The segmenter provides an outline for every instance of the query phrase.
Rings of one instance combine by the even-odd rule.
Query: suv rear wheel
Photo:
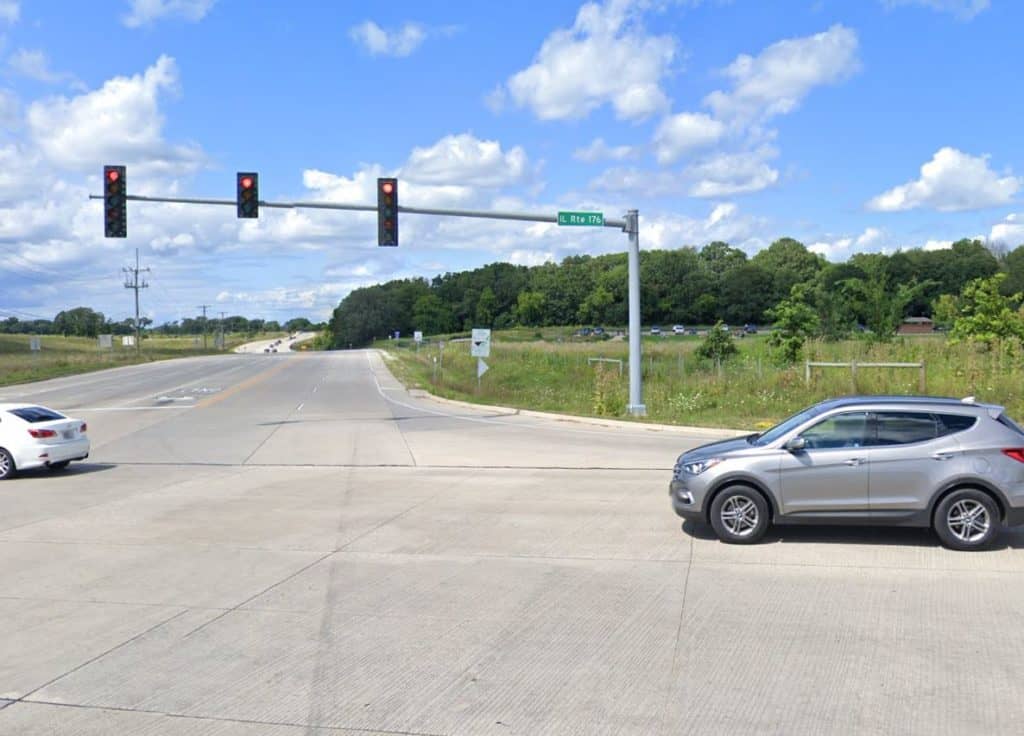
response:
[[[1000,515],[997,505],[987,493],[974,489],[961,489],[950,494],[943,499],[936,508],[933,524],[936,533],[943,545],[951,549],[966,551],[982,549],[990,545],[998,533],[1000,526]]]
[[[721,541],[732,544],[752,544],[758,542],[764,535],[770,523],[768,506],[763,496],[754,489],[744,486],[730,486],[716,495],[710,509],[710,522],[716,534]]]

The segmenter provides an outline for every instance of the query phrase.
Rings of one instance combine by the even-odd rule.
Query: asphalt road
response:
[[[406,394],[374,353],[228,355],[172,361],[0,390],[2,399],[32,399],[88,420],[94,454],[64,474],[29,473],[0,487],[0,734],[288,736],[303,734],[1018,734],[1024,722],[1023,533],[1006,531],[993,551],[966,555],[941,549],[927,531],[799,528],[777,532],[755,548],[721,545],[700,527],[683,526],[670,510],[666,487],[675,455],[707,437],[569,423],[479,409],[459,409]]]

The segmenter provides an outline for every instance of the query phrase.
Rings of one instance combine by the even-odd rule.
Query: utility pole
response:
[[[220,313],[219,332],[220,334],[218,348],[222,350],[224,349],[225,341],[226,341],[225,334],[225,318],[226,312],[222,311]]]
[[[207,348],[207,333],[206,312],[207,308],[211,307],[213,305],[207,305],[197,305],[197,309],[198,308],[202,309],[203,317],[202,333],[203,335],[203,346],[204,352]]]
[[[125,274],[125,288],[134,289],[135,309],[135,338],[137,354],[141,354],[140,308],[139,294],[139,290],[143,288],[148,288],[148,284],[144,281],[140,282],[139,277],[140,272],[149,272],[150,268],[140,269],[139,264],[139,252],[137,248],[135,249],[136,261],[134,268],[123,268],[122,270]]]

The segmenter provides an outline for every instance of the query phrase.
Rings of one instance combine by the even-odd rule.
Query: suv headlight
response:
[[[722,458],[709,458],[685,464],[682,467],[685,473],[693,475],[698,475],[722,462]]]

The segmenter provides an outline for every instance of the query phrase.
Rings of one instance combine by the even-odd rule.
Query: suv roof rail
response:
[[[976,396],[970,395],[972,396],[963,397],[965,398],[961,399],[962,403],[968,404],[972,404],[972,405],[977,403],[975,397]]]

